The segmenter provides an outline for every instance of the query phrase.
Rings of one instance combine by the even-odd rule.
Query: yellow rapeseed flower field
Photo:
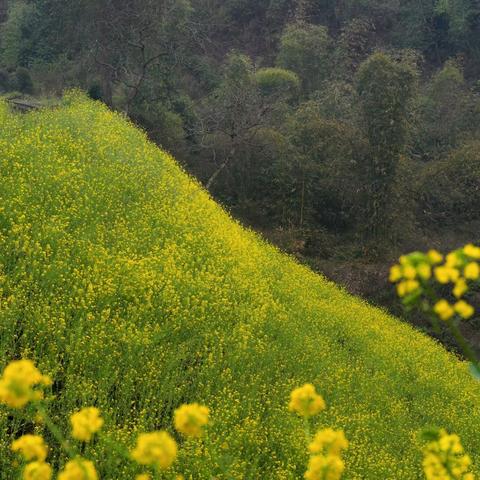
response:
[[[42,435],[50,450],[47,462],[67,480],[84,464],[93,479],[133,479],[139,472],[129,458],[143,432],[167,431],[179,446],[175,467],[186,479],[302,479],[309,461],[302,415],[292,415],[287,408],[291,390],[309,382],[321,393],[327,407],[315,417],[315,431],[326,427],[345,433],[349,448],[342,453],[345,479],[420,479],[423,474],[423,456],[417,432],[432,424],[459,435],[475,474],[480,473],[480,384],[471,377],[465,365],[429,338],[345,292],[283,254],[231,219],[169,155],[147,141],[146,135],[120,115],[73,92],[57,108],[23,115],[11,114],[5,104],[0,104],[0,336],[1,370],[13,360],[27,357],[55,382],[44,391],[49,416],[92,463],[68,461],[40,419],[27,420],[0,406],[0,479],[17,479],[22,467],[10,444],[24,434]],[[174,413],[182,404],[208,405],[209,425],[201,437],[193,439],[175,432],[171,425]],[[70,438],[70,415],[92,405],[101,412],[102,428],[88,443]],[[27,403],[43,379],[34,376],[11,402]],[[110,454],[114,442],[126,446],[125,457]],[[327,457],[319,457],[309,466],[312,479],[321,465]],[[42,464],[30,468],[44,468],[47,479],[51,468]],[[450,278],[450,271],[435,273]]]

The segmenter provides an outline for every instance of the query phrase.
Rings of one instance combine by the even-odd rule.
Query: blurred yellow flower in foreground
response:
[[[58,480],[98,480],[98,476],[95,468],[92,462],[79,457],[75,459],[68,462],[65,467],[63,471],[59,473]]]
[[[158,432],[146,433],[139,435],[135,449],[131,453],[133,459],[143,465],[150,465],[160,469],[167,469],[171,466],[175,459],[177,454],[177,445],[174,439],[165,431],[156,431]]]
[[[305,385],[292,391],[288,410],[296,412],[301,416],[308,417],[315,415],[324,410],[326,406],[324,399],[315,391],[315,387],[311,384],[305,384]]]
[[[42,461],[31,462],[31,463],[27,464],[23,472],[23,480],[50,480],[52,477],[52,469],[49,464]]]
[[[203,433],[203,427],[208,424],[209,416],[209,410],[208,408],[197,403],[185,404],[174,411],[174,424],[177,431],[189,437],[200,437]]]
[[[86,442],[90,441],[94,433],[96,433],[102,426],[104,422],[100,415],[100,411],[94,407],[87,407],[71,415],[70,420],[72,427],[72,436],[76,439]]]
[[[13,361],[6,367],[0,380],[0,402],[14,408],[23,408],[30,400],[38,400],[42,398],[42,392],[33,390],[34,386],[45,385],[50,385],[51,381],[50,377],[41,374],[32,361],[24,359],[23,360]]]
[[[12,451],[16,452],[20,452],[24,458],[28,461],[37,460],[42,462],[46,459],[48,450],[43,438],[40,436],[27,434],[14,441],[11,446]]]

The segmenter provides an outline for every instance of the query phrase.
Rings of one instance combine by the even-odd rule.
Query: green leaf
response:
[[[473,363],[470,363],[469,366],[469,370],[472,375],[475,379],[480,381],[480,370],[479,366]]]
[[[426,442],[438,441],[440,437],[440,431],[438,428],[434,427],[427,427],[421,431],[419,435],[421,439],[422,440]]]

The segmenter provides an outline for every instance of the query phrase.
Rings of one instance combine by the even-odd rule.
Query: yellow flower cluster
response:
[[[478,262],[480,258],[480,247],[469,244],[448,254],[445,258],[435,250],[431,250],[426,254],[417,252],[401,257],[399,264],[393,266],[390,271],[390,281],[397,284],[397,293],[402,299],[406,306],[416,302],[427,291],[432,292],[433,285],[430,280],[434,280],[441,285],[452,284],[452,296],[456,298],[456,302],[452,303],[445,299],[437,300],[432,307],[433,313],[443,321],[449,321],[455,314],[466,320],[475,314],[474,307],[461,298],[469,291],[469,282],[478,281],[480,277],[480,266]]]
[[[41,436],[28,434],[21,437],[13,442],[11,446],[12,451],[21,453],[25,460],[30,461],[37,460],[42,462],[46,459],[48,450],[47,446]]]
[[[458,436],[454,434],[448,434],[445,430],[441,430],[438,435],[438,439],[431,441],[425,446],[424,451],[423,469],[427,480],[474,480],[474,475],[469,470],[472,462],[469,456],[465,453]]]
[[[330,428],[326,428],[317,432],[309,446],[309,451],[314,454],[323,453],[339,456],[341,451],[348,448],[348,440],[346,439],[343,431],[336,431]]]
[[[104,422],[100,415],[100,411],[94,407],[87,407],[71,415],[70,420],[72,427],[72,435],[75,439],[86,442],[89,442],[94,434],[101,429]]]
[[[23,472],[23,480],[50,480],[52,477],[52,469],[50,465],[44,462],[40,461],[35,461],[27,464]]]
[[[67,463],[62,471],[58,474],[58,480],[98,480],[98,475],[94,465],[91,461],[78,457]]]
[[[291,394],[289,406],[289,410],[295,412],[304,417],[311,417],[323,411],[326,407],[324,399],[316,391],[313,385],[308,383],[292,391]]]
[[[341,455],[342,450],[348,448],[348,442],[344,435],[343,431],[336,431],[330,428],[326,428],[318,431],[308,446],[310,456],[307,470],[304,475],[305,480],[339,480],[345,468]],[[295,412],[304,417],[306,424],[309,425],[310,418],[324,410],[326,405],[322,397],[316,392],[315,387],[311,384],[305,384],[305,385],[292,391],[289,406],[289,410]]]
[[[48,452],[48,448],[41,436],[35,435],[27,434],[14,441],[11,446],[12,451],[20,453],[26,461],[30,462],[25,467],[23,471],[23,480],[49,480],[52,476],[52,467],[45,461]]]
[[[24,359],[11,362],[5,369],[0,380],[0,402],[5,404],[13,408],[22,408],[29,402],[33,400],[38,400],[44,397],[42,390],[34,390],[34,387],[41,386],[47,386],[51,384],[51,378],[40,373],[31,360]]]
[[[331,427],[317,432],[312,442],[310,443],[309,448],[311,455],[307,472],[305,474],[306,480],[339,480],[345,468],[341,455],[341,451],[348,448],[348,442],[344,435],[343,431],[334,431]]]
[[[344,463],[340,457],[335,455],[315,455],[310,458],[308,469],[304,476],[306,480],[339,480],[344,470]]]
[[[443,258],[441,254],[435,250],[431,250],[426,254],[415,252],[407,256],[400,257],[399,263],[391,267],[390,271],[389,280],[393,283],[397,283],[397,293],[402,298],[410,294],[421,292],[423,284],[432,278],[432,268],[436,265],[442,262]]]
[[[168,469],[173,463],[177,454],[177,445],[174,439],[165,431],[158,431],[156,432],[146,433],[139,435],[135,449],[131,453],[133,459],[143,465],[149,465],[162,470]]]
[[[135,449],[131,452],[131,456],[137,463],[161,470],[166,470],[172,465],[177,455],[178,448],[174,439],[165,431],[158,431],[139,435]],[[12,451],[20,453],[26,461],[32,462],[25,467],[23,474],[23,480],[50,480],[52,473],[52,468],[45,461],[48,452],[48,448],[42,436],[27,434],[14,441],[11,446]],[[204,427],[208,424],[210,411],[207,407],[196,403],[181,405],[174,413],[174,423],[176,430],[188,437],[197,438],[202,436]],[[86,407],[71,415],[72,436],[76,439],[86,442],[90,441],[93,435],[100,430],[104,422],[100,415],[100,410],[95,407]],[[58,476],[58,480],[97,480],[98,476],[94,464],[90,461],[80,457],[76,457],[68,462]],[[31,361],[21,363],[13,361],[5,370],[4,378],[12,379],[13,370],[15,380],[19,378],[30,387],[32,380],[26,381],[25,377],[29,379],[33,378],[33,384],[46,381]],[[152,477],[147,473],[136,475],[136,480],[148,480]]]
[[[433,310],[441,320],[446,321],[450,319],[456,313],[464,319],[470,318],[474,313],[474,308],[469,304],[463,300],[459,300],[453,305],[444,299],[440,299],[434,306]]]
[[[167,431],[157,431],[138,435],[136,447],[131,451],[131,457],[138,463],[142,465],[147,465],[159,470],[167,470],[172,465],[176,458],[178,450],[177,443]],[[184,404],[174,411],[174,425],[177,431],[188,437],[197,438],[202,436],[204,427],[208,424],[210,411],[207,407],[194,402],[193,404]],[[140,474],[136,479],[147,480],[150,478],[148,474]]]
[[[174,425],[177,431],[188,437],[200,437],[203,433],[203,427],[208,424],[209,418],[209,409],[205,406],[199,405],[198,403],[185,404],[174,411]]]

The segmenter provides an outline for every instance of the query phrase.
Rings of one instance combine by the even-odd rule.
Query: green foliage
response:
[[[290,98],[296,96],[298,93],[300,85],[300,80],[296,74],[288,70],[277,68],[264,68],[256,71],[255,75],[256,81],[262,95],[268,96],[272,96],[280,98]]]
[[[437,157],[450,149],[457,147],[461,138],[478,130],[478,121],[480,117],[480,102],[469,90],[460,67],[454,61],[448,61],[440,71],[435,74],[427,88],[425,95],[420,98],[420,123],[416,140],[418,149],[426,156]]]
[[[319,88],[324,80],[330,75],[330,68],[331,40],[328,34],[328,30],[323,26],[313,25],[302,22],[298,22],[287,26],[282,35],[277,60],[278,66],[291,70],[299,75],[307,92],[313,91]]]
[[[375,26],[371,20],[360,18],[355,18],[349,22],[344,26],[338,39],[334,54],[335,67],[337,75],[349,80],[359,66],[368,56],[371,52],[373,48],[375,40]]]
[[[478,444],[480,389],[461,362],[425,336],[348,294],[285,256],[233,221],[169,156],[147,141],[145,134],[102,105],[73,94],[63,107],[15,117],[1,104],[0,252],[1,274],[0,349],[3,366],[12,358],[28,357],[54,379],[55,401],[48,407],[51,418],[69,432],[65,417],[82,406],[96,405],[106,421],[102,432],[132,447],[138,432],[170,427],[173,410],[181,403],[199,402],[212,408],[212,433],[223,449],[215,450],[207,434],[200,455],[190,455],[197,445],[185,443],[176,467],[188,478],[250,479],[261,478],[292,479],[302,476],[306,459],[302,443],[303,423],[285,409],[290,391],[309,380],[320,387],[328,407],[320,422],[344,431],[351,444],[343,459],[352,478],[421,478],[421,457],[412,437],[427,425],[441,425],[460,434],[466,450],[471,451],[476,475],[480,464]],[[5,478],[15,478],[10,442],[32,428],[41,435],[45,429],[1,412],[0,419],[0,470]],[[111,460],[111,447],[103,434],[82,453],[96,463],[101,478],[134,478],[130,461]],[[48,436],[55,468],[65,463],[54,438]]]
[[[2,64],[8,67],[14,67],[26,64],[26,52],[29,48],[28,41],[25,37],[27,33],[25,30],[34,13],[34,5],[20,1],[11,3],[8,13],[8,20],[1,27],[0,34],[1,52]]]
[[[449,34],[452,41],[458,46],[468,47],[472,49],[477,49],[477,52],[471,51],[478,54],[478,48],[469,42],[474,39],[473,35],[478,32],[478,17],[480,14],[480,6],[475,0],[436,0],[435,12],[440,15],[444,15],[448,18],[449,24]]]
[[[364,161],[365,143],[357,131],[347,124],[333,120],[328,120],[322,117],[319,106],[314,100],[301,105],[295,113],[291,115],[286,125],[286,134],[291,146],[289,153],[278,164],[277,178],[282,191],[289,192],[285,200],[290,216],[290,222],[301,227],[316,225],[322,225],[338,231],[352,226],[356,210],[355,205],[359,203],[358,190],[355,186],[355,178],[358,167]]]
[[[6,92],[10,89],[11,85],[11,81],[9,73],[6,70],[0,69],[0,91],[2,92]]]
[[[368,200],[367,215],[370,232],[375,238],[382,231],[388,231],[388,220],[387,207],[400,155],[405,147],[408,105],[413,92],[415,80],[415,71],[406,64],[396,63],[388,56],[382,53],[375,53],[360,66],[357,77],[357,90],[360,100],[366,133],[369,143],[369,160],[364,166],[364,173],[368,188]]]
[[[88,96],[94,100],[102,100],[103,96],[103,91],[101,85],[98,83],[93,83],[88,89]]]
[[[357,118],[358,116],[358,103],[357,92],[352,84],[346,81],[341,80],[333,81],[333,80],[325,84],[323,88],[312,95],[312,99],[317,103],[320,116],[325,118],[346,121],[354,125],[358,124]]]
[[[201,146],[209,156],[211,164],[206,181],[208,188],[215,186],[214,192],[218,193],[221,199],[238,208],[242,208],[259,198],[267,198],[262,188],[266,185],[263,176],[277,156],[265,158],[266,151],[278,151],[272,143],[282,136],[274,132],[276,125],[281,124],[286,113],[297,97],[299,82],[298,77],[292,72],[277,68],[255,70],[251,58],[235,51],[227,55],[223,69],[223,77],[217,88],[202,103],[197,111],[198,115],[195,133]]]
[[[28,94],[34,94],[34,86],[29,71],[25,68],[19,67],[15,73],[15,86],[17,90],[23,93]]]
[[[406,117],[408,101],[412,94],[415,77],[415,72],[406,65],[397,64],[385,54],[376,53],[360,66],[357,78],[357,89],[366,122],[366,130],[372,148],[391,149],[393,153],[399,153],[403,148],[406,126]]]
[[[461,222],[471,222],[480,220],[480,212],[478,208],[480,200],[480,192],[478,187],[480,180],[480,141],[470,141],[453,151],[443,160],[431,163],[424,171],[419,181],[418,188],[418,195],[421,199],[420,204],[420,209],[425,216],[425,220],[432,225],[444,227],[453,226]]]

